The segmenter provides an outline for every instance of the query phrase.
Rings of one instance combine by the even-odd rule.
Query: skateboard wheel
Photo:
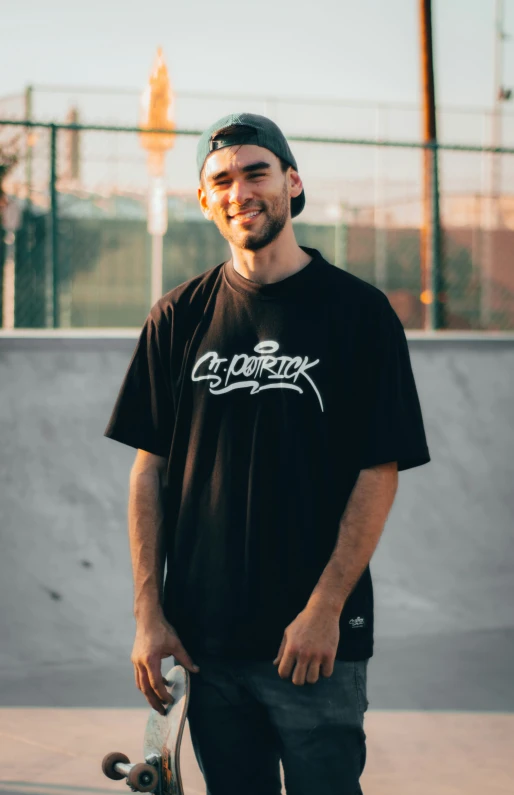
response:
[[[118,763],[129,764],[130,762],[129,758],[124,754],[119,752],[113,752],[106,755],[102,761],[102,770],[105,776],[114,780],[120,780],[124,778],[124,775],[116,771],[114,766]]]
[[[129,784],[136,790],[140,792],[150,792],[155,789],[158,783],[158,771],[152,765],[142,763],[134,765],[127,778]]]

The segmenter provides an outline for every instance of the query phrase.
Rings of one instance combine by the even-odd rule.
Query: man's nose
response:
[[[243,180],[233,180],[229,193],[229,199],[231,203],[242,205],[250,198],[251,194],[250,186]]]

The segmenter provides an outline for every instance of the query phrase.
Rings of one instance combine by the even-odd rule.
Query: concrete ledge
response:
[[[101,350],[106,348],[126,350],[133,349],[142,329],[128,328],[91,328],[89,329],[28,329],[0,330],[0,350],[34,350],[43,349],[47,350],[69,348],[77,350]],[[451,343],[468,344],[500,343],[514,346],[514,331],[497,332],[453,331],[426,332],[419,330],[406,331],[406,336],[409,343],[428,345],[436,343],[446,345]]]
[[[140,329],[136,328],[88,328],[86,329],[72,328],[70,329],[26,329],[0,330],[0,339],[91,339],[136,339],[140,333]]]

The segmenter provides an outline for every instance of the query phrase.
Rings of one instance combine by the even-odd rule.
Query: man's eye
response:
[[[251,178],[256,178],[263,177],[266,175],[262,173],[255,173],[251,175]]]

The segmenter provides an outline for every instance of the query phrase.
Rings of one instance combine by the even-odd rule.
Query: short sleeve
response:
[[[390,302],[386,299],[371,330],[364,352],[362,388],[361,417],[359,440],[360,458],[360,470],[397,460],[398,472],[430,462],[420,403],[413,374],[405,331]]]
[[[163,314],[154,308],[146,320],[139,338],[104,435],[122,443],[164,457],[169,456],[174,425],[174,409],[170,381],[170,325]]]

